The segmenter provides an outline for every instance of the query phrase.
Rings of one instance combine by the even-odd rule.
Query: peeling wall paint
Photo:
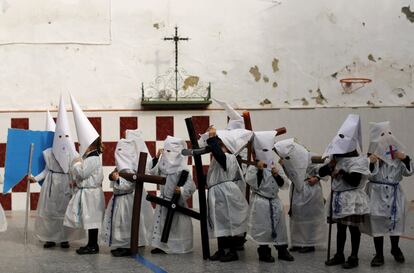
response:
[[[302,0],[274,1],[240,0],[235,7],[234,0],[164,0],[142,1],[125,0],[121,1],[111,1],[108,24],[106,30],[111,35],[103,45],[78,44],[74,38],[71,43],[55,44],[12,44],[0,46],[0,110],[33,110],[57,107],[59,94],[72,93],[83,107],[89,109],[140,109],[141,83],[148,84],[174,66],[174,44],[162,40],[173,35],[175,26],[179,26],[179,34],[191,40],[179,44],[179,67],[212,85],[211,97],[230,102],[242,109],[259,107],[258,102],[266,97],[272,103],[266,107],[280,108],[299,107],[367,107],[367,100],[378,106],[410,106],[414,99],[414,51],[413,2],[406,0],[402,3],[392,3],[388,0],[374,0],[354,1],[351,6],[348,1],[316,0],[308,3]],[[16,16],[15,21],[21,26],[34,25],[48,28],[56,26],[65,16],[57,14],[41,22],[32,16],[27,18]],[[351,94],[344,94],[339,80],[347,77],[364,77],[372,79],[372,83],[366,85]],[[28,9],[46,11],[42,5],[49,1],[25,1]],[[2,12],[9,15],[15,7],[14,1],[3,2]],[[79,36],[82,32],[73,25],[71,32]],[[93,17],[85,16],[83,20],[95,22]],[[195,83],[192,78],[186,87],[190,88]],[[402,96],[392,90],[405,90]],[[305,98],[308,104],[304,106],[301,98]],[[82,40],[94,38],[91,34]],[[317,94],[316,87],[320,88],[321,95]],[[213,102],[212,108],[219,107]]]
[[[198,85],[199,81],[199,77],[197,76],[191,76],[187,77],[184,81],[183,86],[183,90],[187,90],[190,87],[194,87]]]

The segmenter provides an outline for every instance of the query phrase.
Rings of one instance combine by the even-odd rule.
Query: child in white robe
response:
[[[201,141],[204,141],[211,148],[213,157],[207,175],[208,197],[208,220],[210,237],[217,238],[218,242],[218,250],[210,259],[214,261],[228,262],[238,260],[237,247],[240,246],[240,239],[247,230],[248,210],[248,204],[243,194],[238,185],[240,185],[240,179],[244,184],[244,178],[235,154],[245,147],[252,135],[252,132],[242,129],[216,131],[214,127],[209,127],[207,133],[202,136]]]
[[[290,182],[286,176],[282,168],[276,161],[276,155],[273,151],[273,147],[276,135],[276,131],[266,131],[262,132],[254,132],[253,147],[257,162],[257,166],[248,166],[245,180],[251,186],[250,213],[248,225],[248,238],[259,245],[257,251],[260,259],[258,260],[271,263],[275,261],[274,257],[271,254],[270,244],[278,250],[278,260],[293,261],[294,257],[287,251],[288,245],[287,229],[285,218],[286,218],[282,203],[278,195],[280,189],[288,190]]]
[[[196,189],[196,186],[193,180],[187,165],[187,161],[185,157],[181,155],[181,151],[187,148],[187,143],[183,140],[175,137],[167,136],[164,142],[164,148],[158,151],[157,156],[153,161],[153,167],[150,171],[150,174],[164,176],[166,179],[166,183],[160,187],[160,198],[171,200],[175,192],[179,194],[178,204],[183,207],[188,207],[186,200],[192,196]],[[151,244],[155,248],[150,252],[153,254],[165,253],[172,254],[179,254],[191,252],[193,249],[193,231],[192,220],[189,216],[179,213],[175,213],[173,218],[169,235],[168,242],[166,243],[161,242],[162,234],[168,211],[166,207],[157,205],[155,210],[153,230]],[[182,186],[177,185],[183,172],[188,172],[187,178]]]
[[[334,138],[325,151],[324,156],[331,156],[330,162],[319,169],[319,175],[322,177],[330,175],[333,179],[332,184],[332,200],[329,200],[330,207],[329,208],[332,212],[332,221],[337,224],[337,250],[335,256],[324,263],[329,266],[340,265],[345,269],[351,269],[357,267],[359,263],[358,255],[361,235],[360,228],[364,220],[364,216],[369,213],[370,210],[368,205],[369,199],[364,190],[365,185],[368,179],[369,171],[369,159],[365,156],[359,155],[357,148],[362,149],[362,141],[360,119],[358,115],[350,114],[345,121]],[[345,262],[344,250],[346,239],[346,233],[348,226],[351,234],[351,254]]]
[[[43,151],[43,156],[46,164],[45,168],[41,173],[34,177],[29,178],[33,183],[43,181],[38,202],[34,233],[37,238],[44,242],[44,248],[50,248],[56,246],[56,243],[60,243],[60,248],[69,248],[69,241],[77,240],[84,237],[84,232],[64,226],[63,223],[66,210],[72,195],[72,189],[70,188],[69,167],[69,158],[73,157],[76,153],[74,142],[72,140],[63,98],[61,96],[56,126],[49,112],[47,116],[46,131],[55,131],[53,143],[53,147]]]
[[[291,246],[291,251],[297,251],[300,253],[306,253],[315,251],[315,246],[321,245],[325,242],[326,232],[324,201],[322,189],[318,172],[320,166],[311,162],[312,154],[292,138],[277,142],[275,145],[276,152],[281,157],[283,168],[292,183],[290,191],[290,208],[289,212],[290,220]]]
[[[370,138],[370,146],[368,151],[371,162],[370,166],[371,174],[367,185],[366,190],[370,198],[370,207],[371,211],[365,222],[365,232],[373,237],[376,253],[370,265],[374,267],[384,265],[384,256],[383,252],[384,236],[390,236],[391,246],[391,253],[397,262],[402,263],[406,260],[399,246],[399,239],[404,233],[407,214],[407,207],[405,195],[400,183],[404,177],[411,176],[414,170],[414,165],[410,157],[403,153],[403,147],[394,136],[391,130],[389,122],[371,123]]]
[[[135,173],[138,165],[140,151],[149,153],[144,141],[141,136],[141,132],[137,132],[133,135],[127,129],[126,139],[119,140],[115,151],[115,160],[116,168],[109,176],[113,190],[113,195],[106,208],[103,224],[102,233],[102,241],[108,246],[117,248],[111,250],[111,254],[116,257],[131,256],[130,250],[131,228],[134,198],[134,194],[135,184],[119,176],[119,172],[126,173]],[[149,245],[149,237],[151,233],[153,218],[153,210],[149,202],[142,198],[141,203],[139,235],[138,246],[142,246]],[[148,155],[147,170],[152,158]]]
[[[76,250],[79,255],[88,254],[95,254],[99,253],[98,236],[99,228],[101,228],[105,206],[104,194],[102,189],[103,173],[103,169],[100,155],[103,151],[102,141],[99,135],[79,106],[72,96],[71,99],[72,107],[78,138],[80,145],[79,149],[82,157],[75,158],[72,162],[70,170],[70,174],[76,188],[75,193],[71,199],[67,208],[64,221],[64,225],[69,227],[88,230],[88,241],[87,245]]]

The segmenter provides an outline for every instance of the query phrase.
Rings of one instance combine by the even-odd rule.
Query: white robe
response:
[[[287,233],[286,218],[283,207],[282,201],[280,200],[278,195],[279,189],[288,189],[290,183],[280,165],[276,167],[284,181],[284,185],[280,188],[272,175],[270,170],[266,169],[263,170],[263,178],[259,187],[257,177],[257,168],[253,166],[248,167],[246,175],[246,181],[251,187],[252,192],[250,200],[250,214],[248,224],[248,230],[247,237],[259,245],[287,245],[288,241]],[[276,237],[272,237],[272,231],[275,232]]]
[[[208,216],[209,232],[211,238],[227,236],[236,236],[242,234],[247,231],[248,211],[249,206],[242,192],[238,186],[245,182],[239,182],[239,180],[244,181],[243,175],[236,158],[233,154],[226,153],[226,160],[227,170],[225,171],[213,157],[207,174],[208,198]]]
[[[49,241],[57,243],[81,239],[85,236],[84,232],[64,226],[63,223],[66,210],[72,194],[69,184],[69,174],[64,173],[54,156],[51,147],[42,152],[46,163],[46,167],[40,174],[35,177],[36,181],[43,181],[39,197],[37,208],[37,215],[35,223],[34,235],[40,240],[45,242]]]
[[[333,198],[332,205],[333,219],[340,219],[352,215],[364,215],[369,213],[370,211],[368,203],[369,202],[369,198],[364,189],[370,173],[369,170],[369,159],[365,156],[360,156],[356,157],[340,157],[336,158],[337,162],[335,170],[343,170],[348,173],[354,172],[362,174],[360,183],[357,187],[353,187],[343,180],[340,176],[332,181]]]
[[[321,245],[325,243],[326,233],[326,227],[325,208],[321,182],[320,181],[312,186],[302,179],[299,179],[302,181],[295,181],[291,180],[294,186],[290,190],[290,197],[292,201],[292,206],[291,210],[292,214],[290,218],[291,245],[303,247]],[[306,171],[308,177],[317,175],[317,165],[313,164],[310,164]]]
[[[3,232],[7,230],[7,222],[3,208],[0,203],[0,232]]]
[[[407,212],[407,207],[405,195],[400,183],[404,176],[410,176],[413,174],[414,166],[412,158],[410,161],[410,170],[408,170],[403,162],[399,161],[397,165],[393,166],[388,164],[383,161],[375,163],[375,168],[369,178],[371,183],[367,183],[366,190],[370,198],[369,204],[371,211],[367,217],[362,230],[363,232],[375,237],[387,235],[394,236],[400,236],[404,234],[405,228],[405,223]],[[378,184],[378,182],[383,183],[388,183],[386,184]]]
[[[168,241],[167,243],[162,243],[161,238],[168,210],[167,208],[159,205],[157,205],[155,210],[154,219],[153,231],[151,240],[151,244],[153,247],[161,249],[167,253],[171,254],[174,253],[178,254],[191,252],[193,249],[193,229],[191,217],[185,215],[178,212],[175,213],[173,218]],[[159,163],[150,170],[152,174],[166,177],[166,184],[160,187],[160,198],[171,200],[180,177],[182,169],[180,168],[172,174],[164,174],[159,168]],[[186,201],[186,200],[192,196],[196,189],[196,186],[189,173],[186,183],[181,188],[181,195],[178,204],[183,207],[188,207]]]
[[[108,246],[117,247],[130,248],[131,231],[134,197],[135,184],[128,181],[121,177],[120,176],[119,181],[111,181],[114,190],[114,194],[108,204],[105,213],[101,237],[102,242]],[[138,246],[150,245],[149,236],[151,236],[151,232],[153,219],[153,208],[151,207],[151,203],[145,200],[146,192],[144,188],[141,203],[140,221],[139,234],[139,239]],[[128,170],[130,171],[124,171],[130,173],[134,171]]]
[[[100,228],[102,224],[104,209],[105,211],[105,202],[102,188],[103,174],[103,170],[101,160],[99,156],[90,156],[83,160],[72,165],[70,172],[73,178],[76,183],[77,189],[75,193],[72,197],[67,208],[65,216],[64,225],[69,227],[78,228],[82,228],[86,230]]]

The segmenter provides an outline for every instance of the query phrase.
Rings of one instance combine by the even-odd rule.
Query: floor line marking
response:
[[[168,272],[146,259],[142,256],[138,254],[133,257],[133,258],[140,263],[146,267],[151,270],[155,273],[168,273]]]

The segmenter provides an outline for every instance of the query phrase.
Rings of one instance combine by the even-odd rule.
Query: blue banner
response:
[[[34,177],[41,172],[42,172],[45,167],[45,163],[43,155],[43,151],[48,148],[52,147],[54,135],[54,132],[44,131],[36,131],[16,129],[8,129],[7,144],[6,148],[5,171],[3,193],[7,193],[12,188],[16,185],[27,175],[29,162],[30,148],[32,142],[34,145],[32,164],[32,173]]]

